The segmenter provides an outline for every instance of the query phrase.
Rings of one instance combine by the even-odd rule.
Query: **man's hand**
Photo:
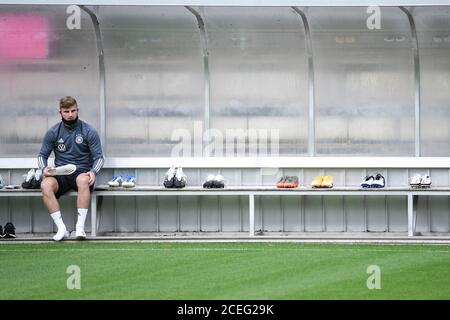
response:
[[[91,186],[95,183],[96,179],[96,177],[95,173],[92,172],[92,171],[88,171],[90,172],[87,172],[87,174],[89,177],[89,186]]]
[[[43,173],[44,177],[52,177],[54,176],[51,172],[50,174],[49,167],[45,167]]]

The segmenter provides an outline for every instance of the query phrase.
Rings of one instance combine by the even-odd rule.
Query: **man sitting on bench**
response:
[[[47,130],[38,158],[38,165],[43,171],[44,178],[41,184],[41,188],[43,196],[43,201],[59,230],[53,238],[57,242],[70,235],[62,219],[59,203],[57,199],[70,190],[78,191],[77,206],[78,216],[75,233],[76,239],[85,239],[84,226],[88,210],[90,198],[90,193],[93,189],[96,177],[103,165],[104,161],[100,140],[97,131],[89,124],[78,119],[78,113],[79,109],[76,101],[73,97],[67,96],[60,99],[59,112],[63,120]],[[56,169],[47,167],[47,160],[53,150]]]

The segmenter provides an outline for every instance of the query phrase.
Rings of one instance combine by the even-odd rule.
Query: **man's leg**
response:
[[[57,234],[52,238],[56,241],[60,241],[65,237],[69,237],[69,234],[64,223],[61,215],[59,203],[55,195],[59,188],[58,182],[55,178],[51,177],[45,177],[41,184],[41,188],[43,196],[43,200],[44,204],[47,208],[52,218],[58,229]]]
[[[82,174],[78,175],[76,179],[76,183],[78,191],[77,205],[78,217],[76,225],[76,237],[80,239],[85,239],[86,235],[84,229],[85,222],[87,215],[90,201],[90,197],[89,176],[83,172]]]

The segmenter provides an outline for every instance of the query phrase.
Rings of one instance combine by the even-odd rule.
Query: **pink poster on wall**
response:
[[[44,59],[48,57],[49,51],[49,24],[48,20],[45,16],[34,14],[0,14],[0,59]]]

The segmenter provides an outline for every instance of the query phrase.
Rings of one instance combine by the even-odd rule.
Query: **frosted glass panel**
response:
[[[99,11],[101,29],[104,40],[107,102],[106,125],[107,155],[112,156],[170,156],[173,149],[180,141],[180,136],[194,149],[194,125],[200,126],[199,132],[201,140],[204,105],[204,84],[202,54],[200,43],[200,35],[195,17],[184,7],[119,7],[101,7]]]
[[[421,144],[423,156],[450,156],[450,69],[450,7],[437,7],[421,8],[423,7],[414,9],[414,18],[416,22],[419,42],[419,46],[421,73]]]
[[[205,8],[203,12],[205,19],[210,57],[211,83],[211,128],[213,133],[224,141],[236,138],[230,149],[222,148],[217,143],[217,155],[263,156],[274,155],[301,155],[307,153],[308,114],[308,74],[304,27],[298,15],[290,8],[225,8]]]
[[[381,8],[381,30],[369,30],[366,25],[368,15],[365,8],[354,8],[313,8],[309,10],[308,16],[312,32],[315,72],[316,126],[316,151],[318,155],[347,155],[414,156],[414,72],[410,26],[406,15],[399,8]]]
[[[77,99],[80,109],[80,118],[98,128],[99,117],[98,60],[95,37],[90,17],[82,11],[80,29],[69,30],[66,26],[66,20],[69,16],[66,12],[67,6],[18,6],[0,5],[0,155],[4,157],[36,157],[47,129],[59,121],[59,98],[69,94]]]

